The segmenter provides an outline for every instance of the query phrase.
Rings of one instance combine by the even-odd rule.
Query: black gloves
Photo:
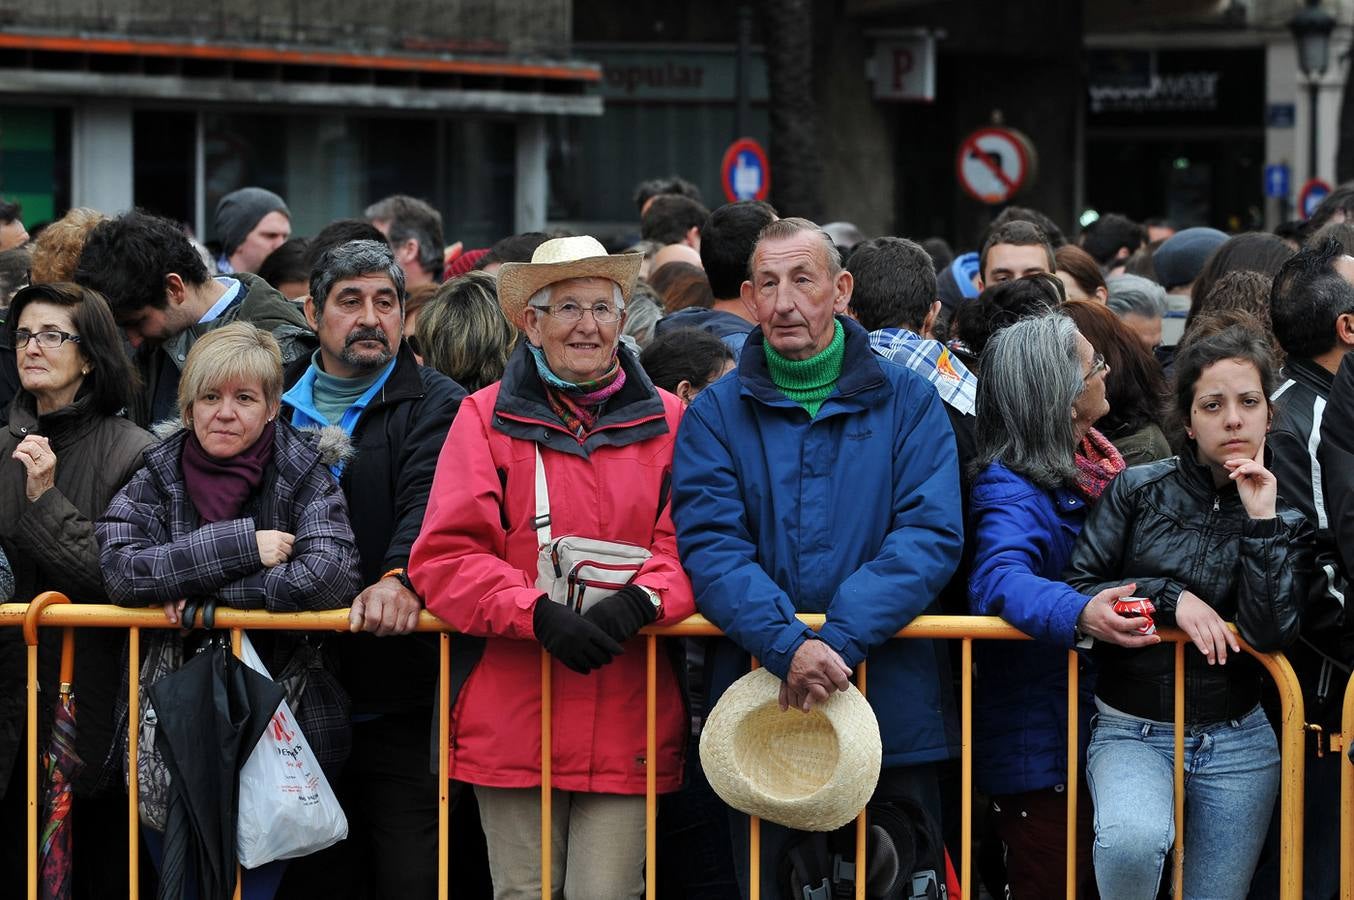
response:
[[[647,593],[638,586],[630,584],[611,595],[600,600],[584,613],[583,618],[596,625],[616,642],[621,643],[631,638],[643,627],[653,622],[657,617],[658,611]]]
[[[600,600],[580,616],[564,605],[552,602],[546,595],[538,600],[533,615],[533,627],[536,637],[549,653],[571,670],[585,674],[608,663],[622,651],[621,643],[631,638],[643,627],[657,619],[658,611],[646,591],[636,585],[627,585],[615,593]]]
[[[548,596],[542,596],[534,607],[533,628],[536,637],[546,650],[568,668],[581,674],[585,674],[608,663],[622,651],[622,647],[597,625],[563,605],[550,600]]]

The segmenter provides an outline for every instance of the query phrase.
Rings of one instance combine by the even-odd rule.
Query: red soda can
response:
[[[1140,618],[1144,620],[1136,630],[1141,634],[1148,635],[1156,633],[1156,629],[1152,616],[1155,611],[1155,607],[1149,599],[1136,597],[1120,598],[1114,602],[1114,609],[1117,614],[1130,618]]]

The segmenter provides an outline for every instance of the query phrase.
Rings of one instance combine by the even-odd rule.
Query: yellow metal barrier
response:
[[[1341,900],[1354,900],[1354,764],[1350,761],[1349,753],[1354,737],[1354,676],[1350,677],[1344,697],[1341,728],[1342,737],[1337,748],[1332,741],[1332,751],[1341,753],[1340,848],[1340,870]]]
[[[29,897],[37,897],[36,806],[37,776],[36,727],[37,626],[127,628],[129,633],[129,659],[138,660],[140,628],[172,628],[159,608],[131,610],[108,606],[71,604],[59,595],[45,595],[33,604],[0,604],[0,627],[24,624],[29,647]],[[1276,682],[1282,706],[1282,783],[1280,803],[1281,853],[1280,900],[1300,900],[1302,881],[1303,706],[1300,687],[1290,664],[1281,654],[1257,653],[1238,637],[1242,648],[1259,660]],[[921,616],[896,636],[905,639],[957,639],[961,641],[961,846],[960,881],[963,900],[972,898],[972,644],[974,640],[1030,640],[1027,636],[995,617]],[[449,627],[425,611],[416,626],[419,632],[441,632],[438,717],[439,757],[439,897],[447,898],[447,849],[449,842],[449,797],[447,775],[449,736]],[[226,609],[217,611],[216,627],[231,630],[237,653],[241,629],[348,631],[348,610],[313,613],[274,613]],[[1189,638],[1176,629],[1161,629],[1162,640],[1176,642],[1176,840],[1174,849],[1176,896],[1180,896],[1184,857],[1183,836],[1184,644]],[[721,635],[720,630],[699,615],[678,624],[642,629],[647,638],[647,759],[656,760],[657,637]],[[551,879],[550,659],[542,650],[541,686],[542,690],[542,896],[549,900]],[[1353,900],[1349,867],[1354,854],[1354,772],[1347,758],[1344,762],[1342,882],[1345,900]],[[1069,897],[1075,897],[1077,787],[1080,767],[1075,750],[1069,754],[1066,883]],[[655,768],[650,764],[646,783],[646,894],[654,898],[657,866]],[[135,767],[131,767],[128,803],[130,851],[128,882],[131,897],[139,896],[136,857],[138,821]],[[1069,749],[1078,746],[1078,656],[1068,652]],[[750,898],[759,898],[759,822],[751,820]],[[137,721],[137,680],[140,664],[129,665],[129,723]],[[1345,734],[1354,729],[1354,680],[1345,701]],[[821,628],[824,616],[800,616],[809,627]],[[129,753],[136,753],[137,728],[129,727]],[[863,872],[864,840],[858,840],[857,864]],[[865,665],[856,672],[859,688],[865,691]],[[857,836],[864,835],[864,815],[857,821]],[[863,897],[863,883],[856,884],[856,897]]]

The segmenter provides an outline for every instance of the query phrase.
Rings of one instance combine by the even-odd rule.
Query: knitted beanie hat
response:
[[[228,258],[264,217],[274,211],[279,212],[291,219],[290,212],[285,202],[279,195],[260,187],[245,187],[225,195],[219,201],[215,215],[215,231],[222,245],[222,254]]]

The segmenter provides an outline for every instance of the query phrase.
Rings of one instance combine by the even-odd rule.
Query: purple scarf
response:
[[[188,495],[204,525],[237,517],[248,498],[257,490],[273,457],[275,424],[269,421],[255,443],[237,455],[226,459],[215,459],[205,452],[194,433],[190,431],[184,445],[181,457],[181,466]]]

